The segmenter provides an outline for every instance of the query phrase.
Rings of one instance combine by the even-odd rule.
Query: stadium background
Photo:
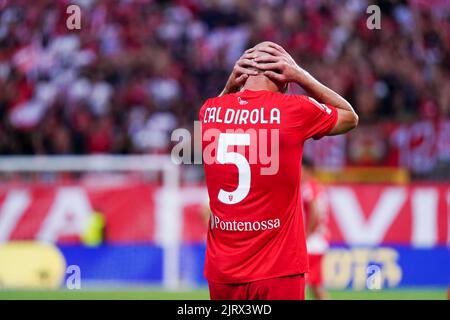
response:
[[[305,152],[318,165],[320,179],[327,185],[331,207],[331,228],[333,245],[324,264],[326,283],[332,298],[446,298],[449,285],[450,198],[450,1],[267,1],[200,0],[156,1],[50,1],[2,0],[0,8],[0,240],[0,298],[208,298],[202,272],[206,226],[200,211],[207,202],[201,165],[174,165],[167,156],[175,143],[170,134],[176,127],[191,130],[203,100],[220,92],[235,61],[247,47],[267,39],[282,44],[302,66],[350,101],[360,116],[360,126],[350,134],[306,143]],[[371,4],[381,7],[381,30],[368,30],[366,7]],[[81,7],[81,30],[69,30],[66,25],[70,3]],[[382,290],[370,289],[380,278]],[[291,85],[290,93],[301,93],[301,89]]]

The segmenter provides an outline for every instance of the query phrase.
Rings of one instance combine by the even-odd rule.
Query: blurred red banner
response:
[[[0,241],[38,239],[63,243],[80,241],[80,236],[86,229],[90,217],[94,211],[104,214],[106,224],[105,233],[105,240],[112,243],[128,243],[157,241],[158,216],[164,215],[164,201],[160,194],[161,188],[154,185],[121,183],[114,185],[84,185],[54,186],[39,184],[33,186],[4,188],[0,190]],[[450,184],[414,184],[407,186],[377,184],[365,185],[338,185],[328,186],[331,240],[335,243],[342,243],[354,245],[401,244],[419,247],[430,247],[438,245],[444,245],[449,242]],[[172,197],[180,202],[182,210],[182,239],[186,242],[204,241],[208,224],[202,213],[203,209],[207,204],[206,190],[202,187],[184,187]]]

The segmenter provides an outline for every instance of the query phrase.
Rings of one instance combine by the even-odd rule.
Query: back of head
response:
[[[248,69],[257,71],[258,75],[253,76],[253,75],[249,76],[244,85],[242,89],[256,90],[254,91],[261,90],[267,90],[277,92],[286,93],[288,87],[287,83],[281,83],[277,81],[270,78],[264,74],[264,71],[259,69],[255,67],[248,67]],[[261,42],[254,47],[259,54],[260,57],[271,56],[268,52],[258,51],[258,47],[260,47],[267,42]]]

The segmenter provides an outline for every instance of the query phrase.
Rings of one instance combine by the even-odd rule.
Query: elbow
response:
[[[352,110],[345,110],[339,112],[338,121],[335,127],[331,130],[330,135],[335,135],[344,134],[356,128],[359,122],[359,118],[357,114]]]
[[[350,127],[351,127],[350,130],[354,129],[358,126],[359,120],[359,116],[354,112],[353,111],[353,115]]]
[[[347,112],[345,112],[345,119],[347,130],[345,131],[349,131],[354,129],[358,126],[359,122],[359,117],[350,103],[347,102],[346,108],[345,108]]]

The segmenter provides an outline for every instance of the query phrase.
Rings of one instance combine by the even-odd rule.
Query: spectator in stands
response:
[[[375,1],[382,11],[382,30],[369,30],[366,26],[366,1],[267,1],[196,1],[192,0],[162,1],[80,1],[82,16],[81,30],[68,30],[65,23],[67,1],[44,1],[7,0],[0,3],[0,154],[107,153],[166,153],[170,147],[170,131],[179,126],[189,127],[196,118],[198,108],[206,97],[216,95],[235,61],[246,47],[264,40],[272,40],[283,44],[290,53],[317,77],[342,94],[357,107],[362,127],[387,119],[398,121],[450,117],[450,6],[444,1]]]

